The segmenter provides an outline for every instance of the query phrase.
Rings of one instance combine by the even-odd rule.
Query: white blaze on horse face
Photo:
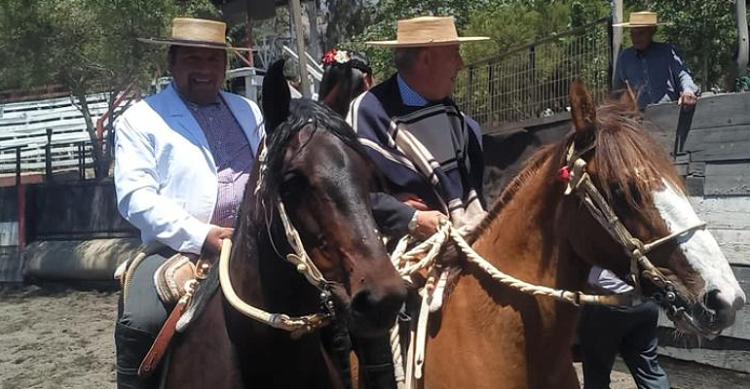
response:
[[[716,240],[707,229],[698,229],[691,233],[687,233],[676,239],[689,264],[698,272],[703,279],[705,284],[704,294],[717,289],[722,297],[731,307],[738,297],[745,301],[746,297],[731,269]],[[683,230],[701,222],[687,198],[676,191],[666,182],[664,182],[664,189],[653,193],[654,204],[671,233]]]

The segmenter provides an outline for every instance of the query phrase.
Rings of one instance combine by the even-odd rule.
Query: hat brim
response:
[[[611,26],[616,27],[628,27],[633,28],[652,27],[663,26],[667,25],[671,25],[673,23],[668,23],[642,24],[626,22],[624,23],[620,23],[614,24]]]
[[[442,41],[405,42],[400,42],[396,40],[378,41],[373,41],[365,42],[365,44],[378,47],[423,47],[444,46],[490,40],[490,37],[461,37],[456,40]]]
[[[230,51],[240,51],[244,52],[255,51],[254,49],[233,47],[229,45],[224,45],[216,43],[210,42],[190,41],[169,39],[147,38],[137,38],[137,40],[145,43],[174,46],[181,46],[203,48],[216,49]]]

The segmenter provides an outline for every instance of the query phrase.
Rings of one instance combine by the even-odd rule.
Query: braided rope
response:
[[[486,260],[473,250],[463,237],[463,230],[455,228],[447,221],[440,224],[436,233],[428,239],[407,252],[405,248],[414,240],[410,237],[402,238],[393,253],[391,259],[399,274],[405,277],[425,269],[430,270],[435,266],[440,248],[447,242],[449,237],[455,242],[470,262],[475,264],[492,278],[503,284],[525,293],[540,296],[548,296],[577,306],[583,304],[612,305],[620,305],[629,300],[630,296],[614,295],[591,295],[532,284],[518,279],[503,272]]]

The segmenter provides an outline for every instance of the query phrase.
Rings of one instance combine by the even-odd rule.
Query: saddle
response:
[[[154,285],[160,300],[167,306],[174,307],[141,364],[139,369],[138,374],[145,377],[151,375],[156,368],[168,349],[170,342],[176,331],[183,332],[192,321],[197,317],[218,288],[218,273],[208,261],[193,254],[176,253],[159,266],[155,272],[153,278]],[[120,281],[124,296],[128,291],[130,278],[139,264],[146,258],[160,250],[149,247],[133,259],[121,264],[115,273],[115,278]],[[204,286],[202,280],[210,279]]]

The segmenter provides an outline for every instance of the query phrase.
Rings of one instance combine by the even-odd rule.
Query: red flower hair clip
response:
[[[340,64],[344,64],[348,63],[351,59],[351,55],[348,51],[344,50],[338,50],[334,48],[325,53],[322,60],[322,63],[327,66],[332,65],[336,63]]]

